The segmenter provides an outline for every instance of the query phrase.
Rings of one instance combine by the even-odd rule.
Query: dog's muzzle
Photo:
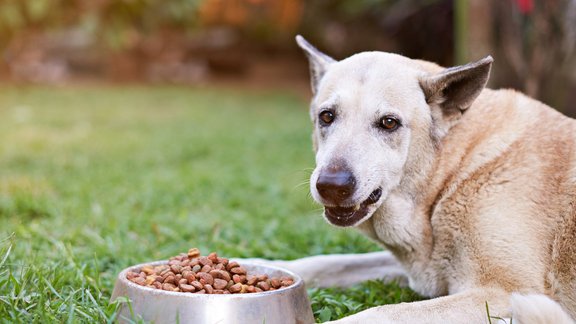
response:
[[[382,195],[382,189],[378,188],[372,192],[366,200],[359,204],[349,207],[331,207],[325,206],[325,215],[327,220],[334,225],[345,227],[352,226],[356,224],[371,212],[373,212],[373,205],[379,201]]]
[[[344,227],[356,225],[360,221],[375,210],[375,205],[380,199],[382,195],[382,188],[377,188],[370,194],[368,198],[361,202],[352,200],[357,188],[357,182],[352,172],[341,164],[323,169],[319,174],[316,183],[316,189],[325,207],[325,211],[324,215],[329,222],[335,225]]]

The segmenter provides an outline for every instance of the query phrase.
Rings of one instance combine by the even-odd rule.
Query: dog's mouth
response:
[[[367,199],[358,205],[347,207],[342,207],[338,206],[332,207],[325,206],[325,216],[328,221],[334,225],[343,227],[347,227],[355,225],[366,216],[367,216],[369,212],[373,212],[373,205],[379,201],[382,195],[382,188],[378,188],[371,193]]]

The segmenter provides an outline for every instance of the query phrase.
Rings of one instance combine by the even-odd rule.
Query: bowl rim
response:
[[[182,298],[250,298],[258,298],[264,296],[282,295],[290,293],[294,290],[305,284],[300,276],[289,270],[280,267],[264,264],[257,262],[243,261],[240,259],[231,258],[230,260],[238,262],[242,266],[249,266],[261,267],[283,272],[283,276],[289,276],[294,279],[294,283],[290,286],[275,290],[252,293],[234,294],[200,294],[181,292],[168,291],[139,285],[127,279],[126,274],[127,276],[128,271],[148,265],[155,266],[169,263],[169,260],[161,260],[137,264],[123,269],[117,276],[117,280],[131,288],[154,295],[163,295],[174,296]]]

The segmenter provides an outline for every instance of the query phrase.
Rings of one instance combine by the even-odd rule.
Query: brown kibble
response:
[[[254,285],[258,280],[257,276],[251,275],[247,275],[246,277],[247,281],[246,284],[250,285]]]
[[[168,291],[173,291],[176,287],[176,286],[170,283],[166,283],[162,284],[162,289]]]
[[[232,276],[233,281],[236,283],[245,283],[246,281],[246,276],[242,275],[240,275],[236,274]]]
[[[200,283],[204,284],[202,285],[211,284],[209,285],[213,284],[213,277],[211,276],[207,273],[202,272],[198,272],[196,275],[196,277]]]
[[[214,279],[213,287],[220,290],[225,289],[228,283],[228,281],[221,279],[215,278],[217,279]]]
[[[159,265],[154,266],[154,270],[157,272],[163,271],[164,270],[170,267],[166,264],[161,264]]]
[[[258,282],[256,286],[265,291],[268,291],[270,289],[270,285],[265,281],[262,281]]]
[[[236,261],[232,261],[230,262],[226,265],[226,269],[229,271],[232,271],[230,270],[236,267],[239,267],[240,266]]]
[[[167,280],[165,279],[168,278],[170,276],[175,276],[175,274],[173,272],[169,271],[167,272],[163,275],[162,276],[163,280]]]
[[[139,276],[134,278],[131,281],[137,284],[142,286],[146,285],[146,279]]]
[[[167,276],[164,280],[164,283],[175,284],[176,280],[175,276],[171,275]]]
[[[181,265],[177,264],[175,264],[170,266],[171,271],[176,274],[180,274],[181,273],[181,269],[182,269]]]
[[[231,274],[228,272],[224,270],[220,270],[222,271],[220,272],[222,277],[220,278],[225,280],[228,281],[232,279],[231,277]]]
[[[155,267],[154,266],[154,270],[158,273],[159,272],[165,271],[163,270],[169,269],[169,266],[165,264],[161,264],[163,265],[159,265]]]
[[[146,285],[150,285],[154,283],[152,282],[155,282],[156,277],[151,275],[147,277],[146,277],[145,281]]]
[[[190,282],[195,281],[196,279],[195,273],[191,272],[184,277],[188,282]]]
[[[196,290],[202,290],[203,288],[203,284],[202,284],[198,281],[189,281],[189,284],[193,286]]]
[[[211,266],[210,265],[206,265],[202,267],[200,271],[201,272],[209,273],[209,272],[213,270]]]
[[[293,279],[290,278],[290,279],[281,280],[281,285],[285,287],[288,286],[292,285],[293,283]]]
[[[270,278],[270,283],[271,287],[275,288],[279,288],[281,285],[281,283],[279,279],[277,278],[272,278],[271,280]]]
[[[188,250],[187,256],[190,258],[196,258],[200,256],[200,250],[197,248],[192,248]]]
[[[241,283],[237,283],[233,285],[227,289],[232,293],[238,293],[242,290],[243,286]]]
[[[198,258],[198,261],[201,266],[209,265],[212,266],[213,264],[213,263],[209,258],[205,256],[202,256]]]
[[[182,277],[185,278],[186,278],[191,275],[195,275],[194,274],[191,270],[183,270],[182,273]]]
[[[168,266],[176,265],[180,265],[181,263],[181,261],[176,259],[172,259],[168,262]]]
[[[231,279],[230,275],[227,271],[221,270],[213,270],[208,273],[211,275],[215,278],[224,279],[222,280],[228,281]]]
[[[196,290],[194,286],[186,284],[180,284],[179,287],[182,292],[195,292],[195,290]]]
[[[187,253],[182,253],[169,259],[166,264],[158,265],[145,265],[136,271],[129,271],[126,275],[127,279],[141,286],[169,291],[187,293],[210,294],[255,293],[280,289],[294,284],[294,278],[289,276],[271,277],[265,274],[248,274],[246,269],[235,261],[220,257],[214,252],[202,257],[198,249],[193,248]]]
[[[266,274],[263,274],[255,276],[257,277],[258,281],[264,281],[268,280],[268,276]]]
[[[209,259],[214,263],[217,263],[218,256],[217,255],[215,252],[210,253],[207,257]]]

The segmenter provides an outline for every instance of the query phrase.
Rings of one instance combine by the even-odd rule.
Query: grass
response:
[[[196,89],[172,87],[98,87],[65,88],[33,87],[5,87],[0,90],[0,283],[0,322],[44,323],[49,322],[107,322],[114,319],[117,305],[109,303],[115,277],[120,270],[133,264],[163,259],[194,246],[206,252],[215,251],[226,256],[292,259],[322,253],[368,252],[380,249],[352,230],[336,229],[322,221],[319,207],[309,198],[307,180],[313,164],[306,100],[283,92],[249,93],[227,89]],[[314,311],[318,320],[336,319],[376,304],[417,299],[415,295],[392,284],[370,282],[350,289],[309,289]]]

